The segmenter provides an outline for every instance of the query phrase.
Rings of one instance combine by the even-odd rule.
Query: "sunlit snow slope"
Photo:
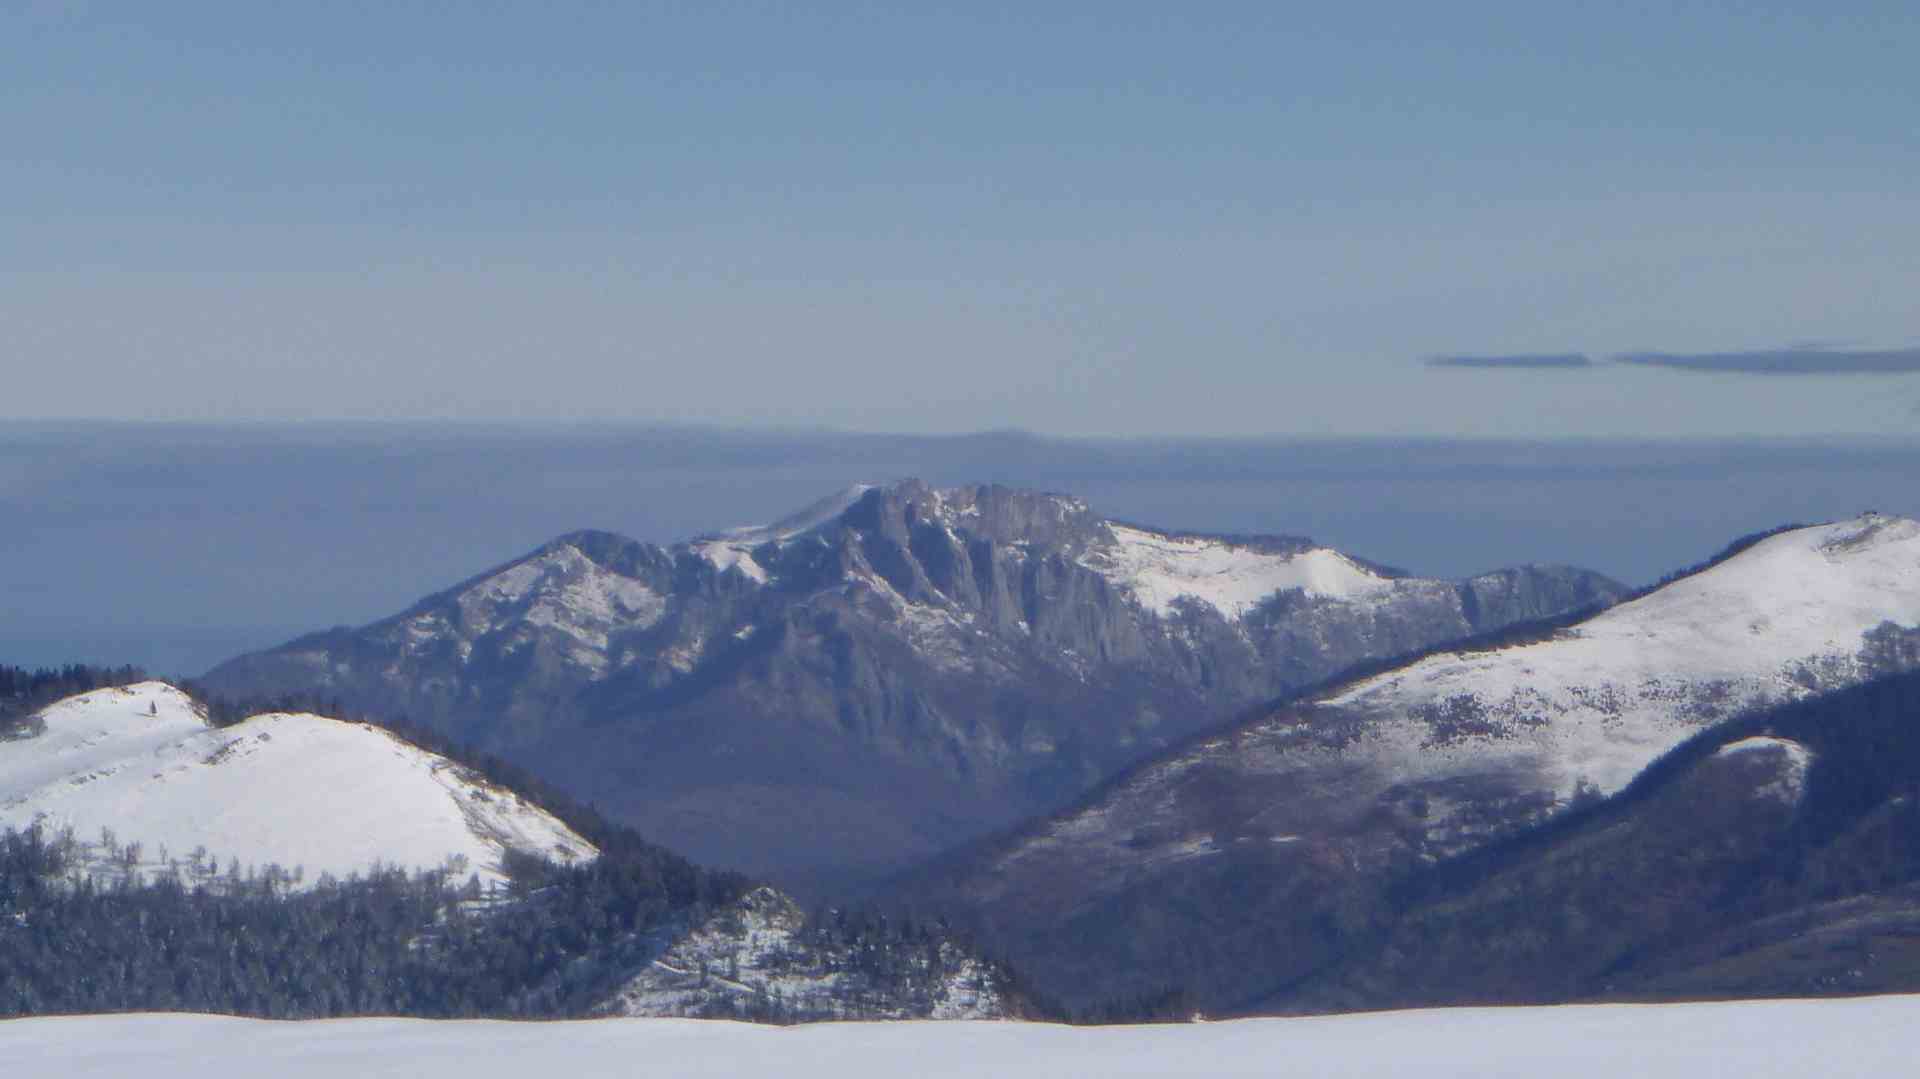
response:
[[[73,697],[45,709],[12,740],[0,741],[0,827],[24,828],[38,820],[50,829],[72,828],[78,840],[95,845],[95,872],[107,871],[101,830],[110,830],[118,846],[139,843],[139,869],[150,876],[176,863],[184,875],[215,860],[222,872],[236,859],[242,867],[300,869],[304,881],[364,872],[375,863],[411,869],[438,869],[459,858],[484,881],[499,878],[498,862],[507,847],[565,860],[593,857],[592,846],[550,815],[450,762],[372,726],[301,714],[261,714],[226,729],[211,728],[186,694],[161,682],[150,682]]]
[[[1040,1024],[911,1022],[770,1027],[726,1022],[651,1019],[548,1023],[377,1019],[292,1023],[187,1015],[83,1016],[0,1022],[0,1056],[19,1079],[140,1076],[144,1079],[198,1079],[244,1073],[298,1079],[401,1077],[421,1079],[523,1079],[527,1075],[620,1076],[639,1074],[844,1079],[967,1076],[1037,1077],[1253,1076],[1612,1079],[1883,1077],[1909,1074],[1920,1049],[1920,998],[1903,996],[1842,1000],[1496,1009],[1474,1008],[1196,1024],[1078,1028]]]
[[[1394,721],[1375,726],[1369,740],[1382,754],[1420,757],[1419,771],[1481,770],[1495,758],[1516,754],[1541,767],[1555,792],[1566,797],[1583,780],[1609,792],[1622,786],[1656,756],[1706,723],[1753,707],[1848,684],[1874,673],[1870,633],[1920,625],[1920,521],[1870,516],[1778,534],[1717,566],[1597,615],[1553,640],[1506,650],[1443,654],[1350,687],[1316,703]]]
[[[1207,854],[1227,840],[1290,842],[1347,832],[1369,815],[1418,807],[1401,825],[1421,832],[1437,854],[1572,797],[1584,785],[1603,793],[1617,790],[1659,755],[1704,726],[1752,708],[1848,685],[1880,672],[1874,640],[1920,626],[1920,522],[1872,515],[1775,535],[1723,562],[1535,643],[1436,655],[1301,702],[1170,755],[1008,852],[1009,861],[1086,842],[1109,847],[1126,866]],[[1233,822],[1222,814],[1221,791],[1248,783],[1231,801],[1253,815]]]
[[[1144,608],[1164,616],[1172,613],[1181,599],[1209,605],[1227,619],[1239,619],[1258,604],[1282,591],[1295,590],[1314,598],[1353,603],[1395,592],[1395,579],[1368,568],[1340,552],[1325,547],[1272,551],[1209,537],[1171,535],[1113,523],[1103,540],[1081,557],[1081,563],[1105,575],[1132,594]]]

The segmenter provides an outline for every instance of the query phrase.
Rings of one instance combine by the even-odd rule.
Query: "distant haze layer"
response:
[[[213,426],[13,423],[0,433],[0,662],[31,665],[75,661],[139,664],[161,674],[193,675],[241,651],[270,646],[306,630],[370,621],[576,528],[604,528],[656,543],[779,518],[849,483],[916,476],[938,484],[993,483],[1077,493],[1103,515],[1172,528],[1221,532],[1305,534],[1366,558],[1427,575],[1458,576],[1528,560],[1579,564],[1636,584],[1706,557],[1738,535],[1786,522],[1834,519],[1867,510],[1920,514],[1920,441],[1563,442],[1352,440],[1056,440],[1011,432],[947,437],[667,429],[361,425]]]

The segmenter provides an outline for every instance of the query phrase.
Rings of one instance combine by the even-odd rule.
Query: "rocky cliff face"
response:
[[[886,487],[853,487],[784,521],[662,548],[603,533],[573,533],[367,628],[333,630],[221,665],[206,681],[234,696],[317,690],[350,706],[405,716],[529,765],[695,858],[772,874],[791,883],[846,883],[1063,803],[1119,769],[1253,703],[1283,695],[1365,659],[1400,654],[1502,625],[1610,603],[1623,590],[1599,575],[1562,567],[1523,567],[1456,582],[1412,578],[1295,537],[1183,536],[1104,520],[1074,497],[991,487],[937,489],[911,480]]]

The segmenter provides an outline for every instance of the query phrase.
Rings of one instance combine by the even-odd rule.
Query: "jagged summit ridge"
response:
[[[1084,500],[1069,495],[1024,491],[989,485],[937,488],[912,479],[888,485],[857,484],[773,525],[738,528],[690,542],[688,549],[720,570],[735,570],[759,584],[770,583],[768,562],[778,563],[781,546],[806,537],[823,543],[817,532],[833,526],[910,535],[917,529],[936,528],[957,544],[963,536],[1019,547],[1040,544],[1057,548],[1114,583],[1153,614],[1170,617],[1181,600],[1204,603],[1231,620],[1242,616],[1259,601],[1291,588],[1319,596],[1346,597],[1380,590],[1389,577],[1335,551],[1296,537],[1219,537],[1161,531],[1097,518]]]
[[[659,651],[646,644],[622,649],[615,638],[644,633],[660,623],[689,582],[721,593],[768,587],[791,592],[837,587],[859,590],[944,653],[969,652],[973,644],[951,637],[1032,629],[1024,597],[1009,594],[1008,579],[1052,555],[1093,572],[1149,618],[1166,620],[1201,610],[1239,624],[1264,603],[1286,598],[1349,606],[1358,615],[1399,598],[1446,602],[1456,590],[1466,622],[1474,624],[1482,595],[1513,606],[1510,570],[1454,584],[1406,577],[1298,536],[1227,537],[1159,530],[1101,519],[1078,497],[985,485],[942,489],[905,479],[889,485],[855,484],[771,525],[742,527],[665,548],[598,531],[570,532],[524,557],[434,596],[393,621],[408,650],[424,656],[451,643],[460,663],[471,662],[475,639],[503,633],[509,652],[550,636],[557,659],[599,674],[659,656],[663,671],[685,675],[727,640],[744,640],[760,627],[738,625],[727,636],[695,635]],[[1538,574],[1566,574],[1564,567],[1529,567]]]

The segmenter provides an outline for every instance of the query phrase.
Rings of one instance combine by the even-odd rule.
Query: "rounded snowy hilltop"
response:
[[[376,727],[303,714],[266,713],[217,730],[188,695],[162,682],[83,693],[43,709],[0,742],[0,828],[68,830],[87,848],[86,871],[98,876],[177,873],[188,882],[226,872],[234,864],[257,871],[275,866],[309,884],[325,873],[341,878],[380,866],[417,871],[454,869],[456,882],[476,873],[483,883],[502,879],[500,859],[509,848],[559,861],[591,859],[594,847],[545,811],[447,761]]]

